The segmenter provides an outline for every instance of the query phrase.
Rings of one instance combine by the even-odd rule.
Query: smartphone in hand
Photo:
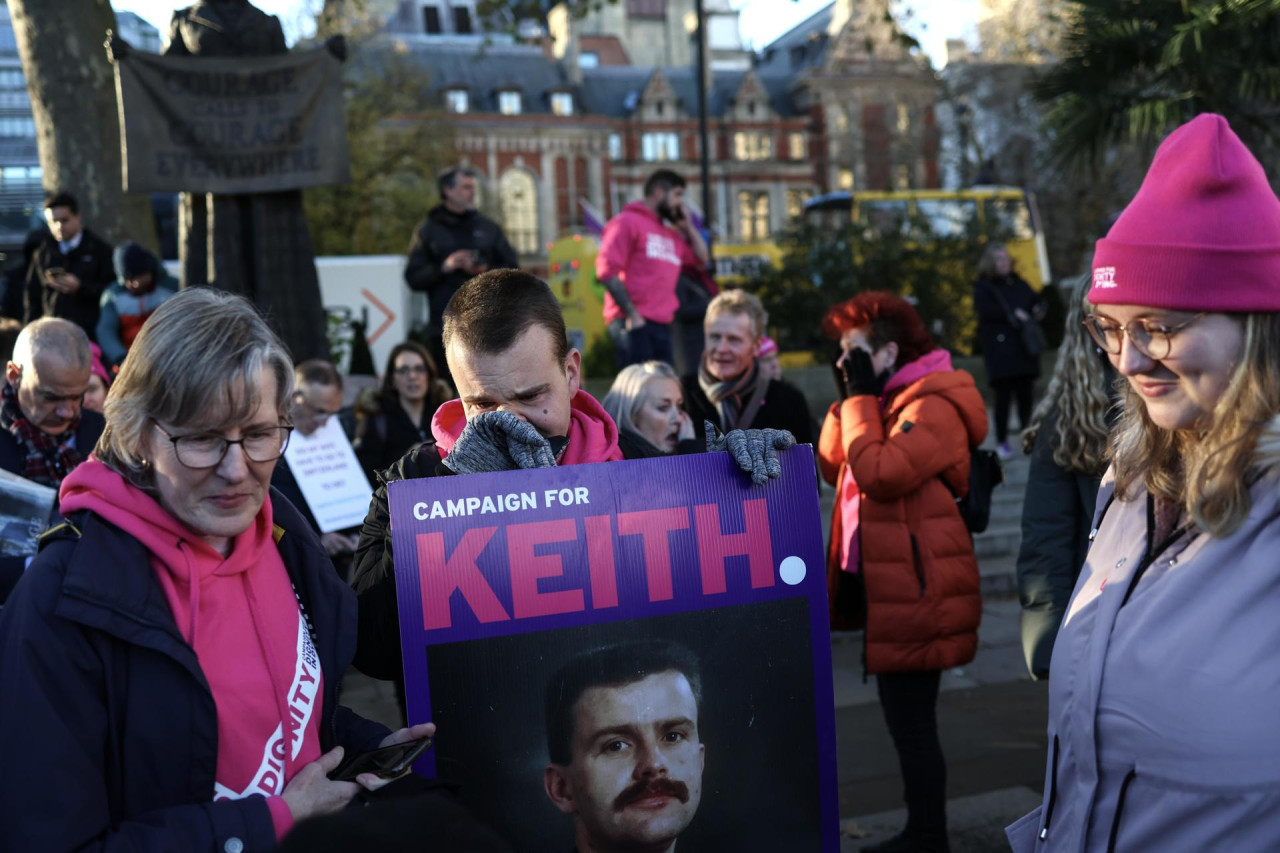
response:
[[[432,744],[432,738],[428,737],[373,750],[356,755],[344,760],[328,777],[334,781],[355,781],[360,774],[371,773],[381,778],[392,779],[407,771],[412,765]]]

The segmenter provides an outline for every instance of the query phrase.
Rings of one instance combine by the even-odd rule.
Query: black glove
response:
[[[842,400],[850,396],[845,375],[844,367],[841,361],[845,354],[842,349],[831,362],[832,369],[837,391],[837,400]]]
[[[442,463],[457,474],[466,474],[535,468],[555,467],[555,454],[549,442],[529,423],[507,411],[493,411],[479,414],[468,421],[457,441]]]
[[[869,395],[880,396],[888,378],[888,371],[877,375],[873,365],[871,355],[859,347],[853,347],[843,363],[844,376],[849,396]]]
[[[104,44],[111,59],[117,62],[127,57],[132,48],[130,44],[110,30],[107,30],[107,38]]]
[[[750,475],[755,485],[763,485],[770,479],[776,479],[782,475],[778,452],[796,445],[794,436],[787,430],[764,429],[732,430],[722,436],[710,421],[704,421],[707,436],[706,447],[708,452],[726,451],[730,453],[741,470]]]
[[[343,35],[339,34],[329,37],[325,42],[325,48],[337,59],[341,62],[345,62],[348,56],[347,44]]]

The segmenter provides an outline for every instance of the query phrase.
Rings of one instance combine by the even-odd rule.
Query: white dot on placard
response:
[[[779,569],[779,573],[783,582],[789,585],[798,585],[803,581],[806,575],[807,568],[803,559],[797,556],[788,556],[782,562]]]

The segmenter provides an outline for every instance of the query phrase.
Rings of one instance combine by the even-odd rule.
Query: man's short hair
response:
[[[61,318],[45,317],[31,322],[18,334],[10,360],[25,370],[30,369],[36,360],[44,356],[56,356],[72,365],[78,370],[85,370],[89,368],[92,355],[88,336],[82,328],[76,324]]]
[[[297,364],[295,368],[295,387],[300,388],[305,385],[318,385],[335,387],[341,390],[343,386],[343,381],[341,376],[331,363],[322,359],[310,359]]]
[[[768,322],[768,313],[758,297],[741,289],[723,290],[708,305],[705,316],[708,323],[717,314],[731,312],[748,316],[751,322],[754,337],[758,339],[765,335]]]
[[[668,191],[675,188],[686,188],[686,180],[679,174],[669,169],[660,169],[651,174],[646,181],[643,190],[644,196],[648,197],[654,190],[660,188]]]
[[[437,177],[437,188],[442,199],[446,190],[451,189],[455,186],[458,177],[463,176],[474,178],[478,177],[475,171],[469,167],[465,166],[453,166],[445,169],[440,172]]]
[[[570,346],[561,308],[549,286],[539,278],[519,270],[501,269],[486,272],[467,281],[453,295],[443,315],[443,343],[446,351],[455,340],[469,351],[484,354],[497,354],[509,349],[530,327],[539,326],[550,332],[555,348],[556,361],[563,363],[569,352]]]
[[[79,209],[78,203],[75,197],[69,193],[64,191],[60,191],[48,195],[45,200],[44,205],[44,209],[52,209],[58,207],[66,207],[74,215],[79,215]]]
[[[670,640],[654,639],[607,646],[582,653],[571,659],[550,678],[545,695],[545,719],[548,750],[551,762],[564,766],[572,762],[572,745],[576,723],[574,709],[577,702],[586,691],[594,687],[620,687],[635,683],[653,675],[671,671],[680,673],[687,680],[700,712],[702,701],[702,684],[699,664],[695,655],[685,646]]]

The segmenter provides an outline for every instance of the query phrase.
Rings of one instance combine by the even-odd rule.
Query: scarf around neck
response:
[[[700,364],[698,372],[698,383],[703,392],[718,411],[721,430],[725,432],[735,429],[749,429],[755,413],[754,409],[749,413],[750,417],[743,417],[751,401],[767,387],[768,381],[761,382],[757,363],[753,361],[752,367],[736,378],[721,381],[710,373],[704,359]]]
[[[0,427],[8,431],[26,450],[24,477],[40,484],[56,488],[67,475],[83,461],[83,455],[72,445],[79,423],[78,416],[61,436],[50,436],[31,423],[22,413],[18,400],[17,390],[6,380],[0,389]]]

